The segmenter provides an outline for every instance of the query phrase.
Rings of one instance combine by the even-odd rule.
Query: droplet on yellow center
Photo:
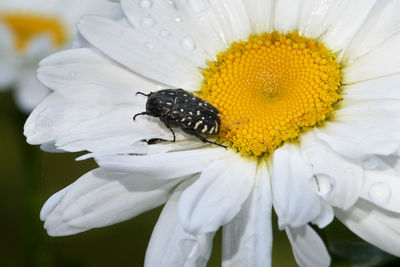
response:
[[[0,22],[7,26],[14,37],[14,45],[17,51],[23,51],[31,40],[42,35],[47,35],[51,38],[53,46],[56,48],[61,46],[65,44],[68,38],[66,29],[63,23],[56,17],[45,15],[34,14],[28,13],[0,13]]]
[[[231,47],[217,56],[217,62],[209,62],[209,67],[203,71],[205,79],[200,93],[201,97],[215,106],[221,114],[221,128],[218,139],[237,149],[240,153],[259,156],[273,151],[287,141],[296,139],[300,134],[309,128],[320,125],[334,109],[334,105],[341,99],[339,90],[341,79],[341,67],[333,53],[326,49],[324,45],[313,40],[300,36],[295,32],[284,35],[274,32],[261,35],[251,35],[246,42],[242,41],[233,43]]]

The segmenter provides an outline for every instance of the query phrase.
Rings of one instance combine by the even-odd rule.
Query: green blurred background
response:
[[[112,226],[93,230],[76,235],[65,237],[48,237],[39,218],[39,213],[42,205],[51,195],[68,185],[88,171],[97,166],[92,160],[76,162],[75,158],[80,155],[75,153],[51,154],[40,151],[39,146],[31,146],[26,143],[23,134],[23,125],[27,117],[16,108],[11,92],[0,93],[0,139],[1,143],[0,158],[0,210],[2,214],[0,224],[1,233],[0,244],[0,266],[63,266],[67,267],[106,266],[143,266],[146,248],[153,228],[159,215],[161,208],[148,212],[128,221]],[[400,261],[361,241],[339,222],[335,221],[323,232],[328,240],[333,242],[332,251],[335,251],[333,266],[400,266]],[[273,266],[296,266],[291,250],[289,242],[284,232],[280,231],[276,228],[276,217],[274,220]],[[221,266],[221,233],[219,232],[214,240],[214,248],[208,266]]]

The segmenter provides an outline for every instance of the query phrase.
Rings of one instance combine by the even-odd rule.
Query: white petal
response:
[[[245,2],[250,21],[252,22],[252,27],[253,31],[257,34],[261,34],[265,32],[271,32],[274,28],[273,15],[275,0],[247,0],[243,2]]]
[[[400,173],[400,159],[399,155],[391,155],[389,156],[379,156],[377,157],[393,169],[396,173]],[[379,166],[379,165],[380,164],[376,165]]]
[[[329,1],[311,0],[305,0],[301,2],[300,15],[298,19],[298,29],[300,33],[308,37],[313,38],[317,38],[331,27],[332,21],[328,21],[329,14],[334,12],[336,7],[341,1],[327,0]]]
[[[43,151],[51,153],[62,153],[67,152],[63,150],[56,147],[54,142],[46,142],[48,143],[44,143],[40,145],[40,149]]]
[[[364,20],[370,11],[373,5],[376,0],[359,0],[351,1],[343,0],[335,1],[331,0],[325,1],[314,0],[294,1],[285,0],[283,1],[277,1],[275,11],[275,28],[284,34],[288,31],[299,30],[299,33],[311,38],[320,38],[322,42],[326,43],[328,47],[336,52],[345,48]]]
[[[319,195],[332,205],[340,208],[347,209],[351,207],[358,199],[360,197],[363,185],[363,173],[362,166],[357,162],[351,161],[337,154],[333,151],[324,143],[315,138],[312,132],[303,135],[301,139],[301,149],[303,157],[306,158],[312,167],[312,171],[315,176],[316,187]]]
[[[214,233],[203,234],[196,236],[185,232],[178,218],[178,200],[183,190],[193,181],[188,180],[180,184],[169,199],[164,208],[153,231],[146,253],[145,264],[143,265],[148,267],[159,266],[171,267],[180,266],[205,266],[210,256],[212,248],[212,241]]]
[[[195,89],[199,89],[201,84],[202,78],[201,71],[194,65],[175,54],[162,45],[158,40],[154,40],[153,35],[146,35],[133,28],[105,18],[90,16],[86,16],[79,21],[78,28],[81,34],[94,46],[115,60],[137,73],[159,82],[180,88]]]
[[[24,129],[24,134],[27,138],[27,142],[31,144],[39,144],[51,141],[55,138],[54,135],[54,131],[56,130],[57,122],[54,118],[46,120],[46,123],[40,123],[40,115],[46,110],[48,105],[52,105],[57,106],[61,104],[63,99],[58,96],[59,95],[54,94],[50,94],[42,103],[38,105],[28,118],[25,124]],[[41,129],[47,129],[40,134]]]
[[[200,67],[207,68],[206,62],[211,60],[215,57],[211,57],[206,53],[210,52],[213,54],[218,53],[214,48],[220,45],[217,39],[211,38],[203,33],[198,27],[196,21],[191,13],[187,12],[184,8],[176,9],[176,5],[170,3],[166,1],[143,2],[134,0],[122,0],[121,3],[127,17],[134,27],[147,35],[151,36],[156,40],[164,45],[167,49],[171,51]],[[199,9],[207,9],[207,5],[200,1],[182,1],[182,4],[189,5],[194,12]],[[201,10],[196,13],[201,13]]]
[[[19,72],[19,76],[17,80],[16,87],[15,96],[16,102],[19,108],[23,111],[27,113],[31,112],[50,92],[50,90],[40,83],[36,76],[36,71],[29,70],[27,71]]]
[[[70,189],[71,185],[70,185],[52,195],[45,203],[42,208],[40,212],[40,219],[43,221],[50,215],[61,202],[63,199],[65,195]]]
[[[323,213],[326,206],[322,204],[322,200],[315,191],[312,185],[314,179],[311,167],[308,163],[306,163],[300,154],[296,146],[288,144],[274,152],[273,159],[272,189],[273,197],[273,204],[279,220],[279,227],[282,229],[289,225],[293,227],[297,227],[302,226],[316,219]]]
[[[0,92],[8,87],[14,82],[18,75],[17,67],[15,66],[14,65],[12,61],[10,60],[5,61],[1,60],[0,63],[0,73],[2,73],[0,76]]]
[[[139,91],[146,93],[158,90],[160,85],[137,75],[120,67],[94,49],[84,48],[63,51],[55,54],[43,60],[38,71],[38,77],[42,83],[68,98],[75,98],[87,102],[96,102],[100,104],[115,104],[128,103],[132,104],[139,101],[145,102],[145,98],[134,95]]]
[[[32,38],[27,44],[26,50],[24,54],[24,55],[27,59],[34,59],[32,58],[38,59],[42,58],[48,55],[51,50],[52,52],[52,46],[53,48],[52,42],[52,38],[50,35],[44,34],[43,35],[39,35]]]
[[[389,1],[376,1],[375,5],[365,22],[348,47],[345,54],[344,59],[350,62],[366,54],[371,51],[391,37],[400,32],[400,19],[398,11],[400,10],[400,2],[396,0],[391,0]]]
[[[223,160],[214,161],[202,171],[200,178],[192,185],[184,191],[179,201],[179,217],[185,230],[193,234],[215,232],[220,226],[225,224],[231,220],[239,211],[242,205],[246,200],[253,186],[254,182],[256,168],[255,161],[246,159],[236,155],[233,155]]]
[[[102,158],[106,156],[119,155],[135,154],[136,155],[149,155],[181,151],[195,150],[199,149],[208,148],[212,146],[211,144],[207,144],[202,142],[197,138],[186,134],[185,137],[181,135],[179,129],[175,129],[178,131],[173,130],[178,139],[174,142],[161,142],[154,144],[149,145],[144,141],[140,141],[133,144],[124,148],[119,147],[106,149],[103,150],[85,154],[77,158],[76,160],[85,160],[91,158]],[[185,139],[178,140],[182,138]],[[171,138],[171,136],[168,137]]]
[[[352,1],[344,0],[333,1],[328,13],[323,22],[320,29],[324,30],[324,34],[321,37],[321,42],[325,43],[330,49],[336,52],[345,49],[348,45],[363,23],[377,0],[354,0]]]
[[[343,69],[343,83],[348,84],[383,77],[391,75],[400,74],[400,56],[397,52],[398,48],[400,45],[400,34],[396,34],[396,35],[386,41],[372,50],[368,53],[360,57],[353,62],[350,62],[348,66]]]
[[[159,119],[145,116],[133,122],[132,119],[133,115],[144,110],[144,105],[134,105],[120,104],[122,105],[91,104],[68,99],[56,93],[52,93],[49,97],[44,100],[32,113],[26,122],[24,133],[27,137],[27,141],[32,144],[39,144],[54,141],[59,148],[68,151],[78,151],[85,150],[97,152],[115,150],[125,151],[133,144],[143,139],[160,138],[167,140],[171,138],[171,132],[161,123]],[[183,138],[178,133],[177,138]]]
[[[310,222],[315,225],[316,225],[320,228],[324,228],[325,227],[333,221],[334,217],[334,213],[333,209],[331,205],[324,201],[322,201],[320,202],[321,206],[321,211],[319,215],[312,221]]]
[[[57,193],[45,204],[41,213],[41,219],[45,221],[45,227],[50,235],[55,236],[67,235],[113,224],[129,219],[141,213],[159,206],[167,200],[170,191],[180,180],[175,180],[168,182],[160,180],[156,181],[140,175],[112,172],[99,168],[84,175],[66,189],[61,192]]]
[[[0,45],[2,56],[4,52],[3,51],[9,50],[10,52],[13,48],[13,33],[12,33],[7,25],[1,21],[0,24]]]
[[[361,238],[387,252],[400,257],[400,214],[386,211],[364,200],[360,200],[350,209],[346,211],[339,209],[335,209],[335,214],[340,221]]]
[[[223,148],[210,148],[206,149],[202,149],[164,153],[149,155],[129,156],[125,155],[107,156],[96,158],[98,164],[103,167],[113,170],[117,170],[129,172],[133,172],[138,174],[165,179],[169,179],[191,174],[199,173],[212,162],[229,155]]]
[[[376,101],[379,100],[400,100],[400,92],[399,88],[400,80],[400,75],[396,75],[392,76],[386,77],[355,83],[356,84],[347,85],[343,86],[343,98],[351,102],[370,100]]]
[[[251,32],[250,21],[246,9],[244,2],[241,0],[209,0],[210,3],[224,32],[224,34],[229,43],[240,40],[247,40]]]
[[[123,15],[119,4],[113,3],[109,0],[87,0],[83,1],[77,0],[70,0],[65,3],[65,8],[62,7],[60,2],[56,0],[56,8],[55,6],[56,11],[63,15],[67,14],[67,18],[71,24],[71,28],[75,30],[75,24],[78,19],[84,15],[90,14],[93,15],[99,15],[111,18],[119,18]]]
[[[317,267],[330,266],[330,257],[326,248],[322,240],[318,235],[310,226],[306,225],[306,226],[295,228],[288,227],[285,229],[291,244],[292,248],[297,264],[302,267]]]
[[[184,1],[175,1],[175,4],[179,12],[183,22],[188,21],[190,26],[196,28],[198,32],[197,40],[201,43],[202,47],[208,52],[210,58],[216,61],[216,55],[220,52],[226,49],[229,45],[226,34],[224,31],[223,25],[220,24],[219,19],[218,12],[212,8],[212,4],[206,0],[188,0]]]
[[[274,16],[274,23],[275,29],[281,33],[285,34],[289,31],[293,31],[298,29],[298,23],[300,12],[303,2],[300,0],[279,0],[281,1],[276,1],[275,5]]]
[[[241,210],[233,220],[223,227],[222,266],[246,267],[251,266],[255,267],[262,266],[271,266],[272,236],[271,213],[272,205],[272,201],[270,183],[270,178],[267,167],[265,163],[261,163],[257,169],[256,180],[251,194],[248,199],[243,205]]]
[[[399,102],[392,100],[387,100],[378,102],[374,101],[364,101],[342,108],[336,112],[336,120],[328,123],[323,127],[315,130],[315,136],[326,143],[337,153],[345,157],[358,159],[372,154],[387,155],[396,153],[399,149],[398,135],[400,132],[400,128],[397,122],[397,113],[400,109]]]
[[[400,192],[400,181],[398,172],[396,171],[390,166],[377,156],[371,156],[363,159],[364,175],[364,180],[362,193],[362,197],[377,205],[384,209],[395,212],[400,213],[400,195],[397,193]]]

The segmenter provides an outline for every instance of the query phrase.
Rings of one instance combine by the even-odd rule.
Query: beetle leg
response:
[[[157,143],[160,142],[165,141],[169,141],[164,139],[158,138],[152,138],[148,140],[143,139],[142,141],[146,142],[148,145],[152,145]]]
[[[136,95],[143,95],[147,97],[152,93],[148,94],[146,94],[142,92],[138,92],[134,95],[138,96]]]
[[[140,115],[147,115],[147,113],[145,112],[140,112],[142,113],[138,113],[133,116],[133,120],[135,121],[136,117]]]
[[[171,141],[172,140],[167,140],[159,138],[154,138],[147,140],[144,139],[140,141],[148,142],[147,143],[148,145],[152,145],[157,143],[159,142],[166,141],[171,142],[175,142],[176,138],[175,139],[175,134],[172,129],[173,128],[171,128],[167,125],[166,125],[169,130],[170,130],[173,135],[173,140]]]
[[[184,131],[189,134],[194,136],[200,139],[202,142],[207,143],[213,144],[224,148],[227,149],[227,146],[222,145],[215,142],[210,141],[208,140],[198,133],[194,131],[188,130],[190,129],[185,129]]]
[[[173,135],[173,140],[170,142],[175,142],[176,139],[175,134],[170,125],[171,125],[171,122],[169,121],[168,120],[165,116],[160,116],[160,119],[164,124],[171,132]]]
[[[167,125],[166,125],[173,135],[173,140],[170,142],[175,142],[176,139],[174,131],[171,129],[173,128],[171,128]]]

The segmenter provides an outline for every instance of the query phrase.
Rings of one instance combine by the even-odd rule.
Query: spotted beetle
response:
[[[164,89],[162,90],[147,94],[140,92],[136,93],[147,97],[146,107],[146,111],[134,115],[133,120],[135,120],[138,115],[147,115],[160,118],[160,119],[171,132],[173,134],[173,138],[172,142],[175,142],[175,134],[171,127],[178,127],[188,134],[195,136],[204,142],[214,144],[226,148],[226,146],[207,140],[204,136],[213,136],[219,134],[220,124],[219,111],[209,103],[193,94],[182,89]],[[146,142],[149,144],[153,144],[159,141],[168,141],[161,139],[151,139]]]

